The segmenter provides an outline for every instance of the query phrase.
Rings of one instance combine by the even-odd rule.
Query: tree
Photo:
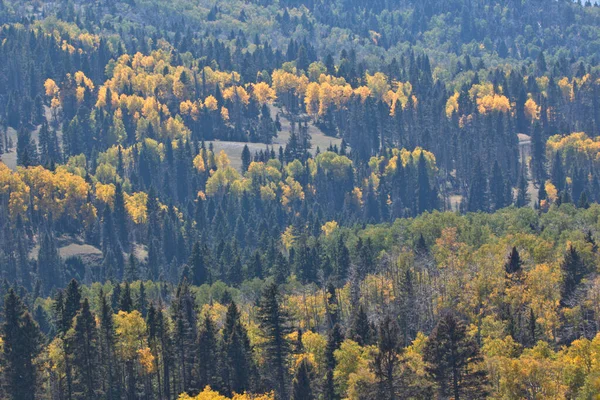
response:
[[[242,165],[242,172],[246,172],[247,171],[251,161],[251,156],[250,151],[248,147],[248,145],[244,145],[244,147],[241,155]]]
[[[479,349],[475,340],[467,335],[466,325],[451,312],[446,312],[437,323],[423,349],[423,358],[427,365],[426,369],[437,385],[441,398],[452,397],[456,400],[465,399],[486,398],[486,373],[481,367],[482,358],[479,353]]]
[[[513,246],[505,265],[505,270],[506,274],[511,275],[521,271],[522,262],[518,250]]]
[[[220,387],[221,383],[218,365],[219,360],[218,343],[216,328],[208,312],[203,318],[198,337],[198,358],[203,361],[197,365],[197,371],[198,387],[204,387],[208,386],[215,387]]]
[[[561,306],[568,306],[573,295],[587,272],[585,264],[578,251],[570,244],[560,266],[562,271],[563,279],[561,290]]]
[[[364,307],[361,303],[354,314],[351,326],[350,333],[350,338],[351,338],[362,346],[372,344],[373,342],[373,336],[374,336],[372,327],[369,322],[367,314],[364,309]]]
[[[292,392],[293,396],[293,400],[314,400],[315,398],[312,389],[311,377],[312,373],[312,367],[309,361],[305,357],[300,363],[296,371],[295,376],[293,380],[293,387]]]
[[[290,352],[290,345],[286,337],[291,331],[288,321],[289,318],[286,312],[280,307],[279,292],[277,284],[273,283],[266,287],[263,293],[259,304],[258,311],[259,323],[264,340],[263,346],[264,348],[265,366],[273,373],[267,375],[279,398],[284,399],[288,399],[288,383],[287,358]]]
[[[487,180],[480,160],[478,158],[475,162],[469,189],[467,205],[467,210],[471,212],[484,211],[486,210],[488,205],[487,200],[488,199],[487,192]]]
[[[3,393],[9,400],[32,400],[36,399],[37,375],[37,369],[35,365],[35,359],[41,348],[41,335],[38,327],[13,289],[11,288],[4,300],[4,321],[1,327],[3,343],[0,361],[3,369],[2,379]]]
[[[397,398],[397,389],[395,386],[395,377],[399,362],[399,355],[401,350],[400,339],[400,329],[397,323],[387,314],[379,327],[378,338],[378,348],[373,361],[373,368],[378,382],[377,395],[378,398],[392,400]]]
[[[18,130],[17,137],[17,163],[22,166],[27,167],[35,165],[38,163],[38,157],[35,143],[32,140],[31,136],[31,132],[25,127],[23,127]]]
[[[251,381],[252,373],[254,368],[253,364],[252,351],[248,335],[240,320],[240,315],[236,304],[232,301],[229,306],[227,312],[223,332],[224,368],[224,378],[227,380],[226,385],[228,394],[237,393],[243,393],[249,390]]]
[[[194,285],[199,286],[203,284],[208,282],[208,273],[205,261],[204,255],[199,242],[196,242],[193,247],[191,255],[188,263],[192,273],[192,281]]]
[[[336,323],[331,329],[329,333],[325,353],[327,372],[326,371],[324,390],[324,398],[328,400],[335,400],[337,397],[334,384],[334,370],[336,366],[336,360],[334,354],[339,348],[344,339],[339,324]]]
[[[72,352],[73,380],[73,393],[74,397],[89,399],[95,398],[98,394],[99,371],[98,334],[94,315],[91,313],[88,298],[83,301],[81,309],[75,317],[73,327],[69,332],[66,339]]]

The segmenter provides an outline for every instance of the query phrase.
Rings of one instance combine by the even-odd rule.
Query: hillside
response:
[[[564,0],[224,0],[0,0],[0,298],[0,398],[12,400],[195,400],[594,399],[600,395],[600,253],[600,8],[596,3]]]

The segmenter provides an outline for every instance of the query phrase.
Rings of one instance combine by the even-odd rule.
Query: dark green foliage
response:
[[[284,399],[288,396],[289,377],[286,365],[286,359],[290,352],[290,344],[286,337],[291,331],[288,320],[288,316],[285,311],[281,308],[278,288],[276,284],[271,284],[265,288],[260,301],[258,310],[259,314],[260,327],[265,341],[263,345],[266,366],[272,372],[267,376],[270,376],[271,385],[275,388],[278,396]]]
[[[452,397],[457,400],[464,399],[486,398],[486,373],[478,365],[482,360],[477,343],[467,335],[465,324],[451,312],[447,312],[439,321],[429,337],[423,352],[424,361],[428,364],[427,370],[437,384],[438,393],[442,397]]]
[[[23,304],[12,288],[5,297],[4,304],[2,330],[3,345],[0,359],[3,370],[2,379],[3,394],[12,400],[32,400],[36,398],[37,376],[37,369],[34,363],[35,357],[40,353],[42,340],[38,326],[33,320]]]

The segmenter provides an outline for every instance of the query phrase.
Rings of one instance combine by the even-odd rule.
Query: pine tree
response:
[[[417,189],[417,194],[418,214],[422,213],[426,211],[431,211],[434,207],[435,199],[432,198],[432,191],[430,185],[426,162],[424,156],[423,152],[421,152],[418,163],[418,169],[417,176],[418,174]]]
[[[119,310],[127,312],[131,312],[133,309],[133,302],[131,292],[130,284],[126,281],[122,290],[119,302]]]
[[[570,244],[568,249],[561,264],[561,269],[563,276],[563,281],[561,289],[561,306],[569,306],[571,299],[587,272],[585,264],[578,251]]]
[[[362,346],[372,344],[373,342],[373,330],[369,322],[367,314],[364,309],[364,307],[361,303],[357,308],[352,321],[350,334],[350,338],[357,342]]]
[[[195,286],[199,286],[203,284],[208,282],[208,273],[205,261],[204,255],[199,242],[196,242],[193,247],[188,263],[191,270],[192,276],[192,282]]]
[[[25,127],[23,127],[18,130],[17,137],[17,161],[18,165],[25,167],[36,165],[38,162],[38,157],[36,148],[35,144],[32,140],[30,131]]]
[[[293,400],[314,400],[315,398],[312,388],[312,367],[309,362],[305,357],[300,363],[297,369],[295,376],[293,380],[293,385],[292,396]]]
[[[423,358],[427,365],[426,369],[437,385],[441,398],[452,397],[456,400],[465,399],[483,399],[486,395],[486,371],[476,368],[482,361],[478,346],[474,339],[470,338],[467,333],[465,324],[449,311],[441,317],[433,330],[423,350]]]
[[[335,386],[333,378],[334,376],[334,370],[336,366],[336,360],[334,354],[336,350],[340,347],[343,340],[344,339],[339,324],[336,323],[330,331],[329,331],[327,343],[325,351],[326,367],[327,367],[323,391],[324,399],[329,400],[334,400],[338,398],[335,390]]]
[[[99,326],[99,337],[101,362],[102,366],[102,387],[108,400],[115,400],[120,399],[121,386],[118,379],[117,370],[115,363],[115,359],[114,346],[115,342],[114,331],[113,310],[105,295],[101,290],[99,294],[100,307],[99,316],[100,323]]]
[[[486,211],[488,203],[487,202],[487,182],[483,168],[479,159],[475,163],[470,184],[467,203],[467,209],[469,212]]]
[[[242,165],[242,172],[246,172],[248,170],[249,164],[250,166],[252,155],[251,157],[250,151],[247,145],[244,145],[244,147],[241,155]]]
[[[129,258],[129,259],[126,270],[125,271],[124,277],[125,281],[129,282],[133,282],[137,280],[139,280],[140,276],[139,275],[139,270],[137,261],[133,252],[131,252]]]
[[[63,286],[62,271],[62,262],[56,246],[54,238],[49,230],[47,230],[41,234],[40,246],[37,263],[38,278],[42,284],[44,294],[48,294],[55,288]]]
[[[98,395],[99,370],[98,337],[95,318],[91,312],[88,298],[83,301],[81,309],[75,317],[73,327],[67,335],[66,339],[72,352],[73,380],[73,395],[77,398],[93,399]]]
[[[37,377],[37,369],[35,365],[35,359],[41,349],[41,335],[37,325],[26,310],[21,300],[11,287],[4,300],[4,321],[1,326],[3,342],[0,360],[3,371],[2,380],[3,392],[7,399],[14,400],[32,400],[36,399]]]
[[[269,284],[263,293],[259,305],[258,312],[260,328],[265,341],[263,345],[264,349],[265,365],[271,373],[268,376],[272,387],[274,387],[279,398],[284,399],[288,399],[288,385],[287,358],[290,353],[290,345],[286,337],[291,331],[289,326],[287,313],[281,308],[279,300],[279,292],[276,284]]]
[[[512,247],[512,249],[508,257],[505,267],[506,274],[511,275],[520,272],[522,264],[520,256],[518,251],[516,247]]]
[[[379,327],[378,338],[378,348],[373,363],[375,375],[378,382],[377,398],[392,400],[397,398],[397,389],[395,383],[395,376],[399,365],[399,361],[398,357],[401,351],[400,336],[400,329],[397,323],[387,314]]]
[[[515,206],[520,208],[528,205],[529,203],[528,186],[528,182],[525,171],[522,171],[519,177],[517,188],[517,194],[515,204]]]
[[[566,178],[564,173],[561,155],[558,150],[555,154],[555,158],[553,164],[552,163],[551,178],[553,183],[556,187],[559,192],[563,191],[565,187],[565,182]]]
[[[218,373],[219,369],[219,362],[218,341],[216,332],[216,328],[209,314],[205,314],[203,318],[198,337],[198,357],[201,361],[197,366],[197,371],[198,387],[203,388],[208,385],[213,388],[217,388],[221,386],[220,378]]]
[[[233,393],[243,393],[250,389],[251,377],[253,366],[252,350],[250,344],[250,340],[245,329],[241,323],[239,311],[236,304],[232,301],[229,306],[226,316],[225,325],[223,331],[224,373],[227,388],[226,393],[230,395]]]
[[[127,225],[127,215],[126,211],[125,206],[124,196],[121,184],[117,182],[115,191],[113,211],[115,224],[119,241],[124,249],[127,249],[129,245]]]

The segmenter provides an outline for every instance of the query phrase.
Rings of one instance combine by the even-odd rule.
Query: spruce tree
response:
[[[230,396],[233,393],[243,393],[250,390],[251,376],[253,369],[253,364],[252,351],[249,338],[245,329],[240,320],[240,314],[236,304],[232,301],[229,306],[227,311],[223,335],[224,378],[226,379],[227,392]]]
[[[221,386],[221,380],[219,374],[219,362],[218,341],[216,328],[210,314],[205,314],[202,321],[198,337],[198,359],[202,361],[196,366],[197,370],[196,374],[199,388],[203,388],[208,385],[213,388],[217,388]]]
[[[570,305],[573,295],[586,274],[587,270],[583,260],[577,250],[570,244],[568,249],[561,264],[561,269],[563,277],[563,281],[561,289],[561,305],[566,306]]]
[[[292,400],[314,400],[315,398],[312,388],[312,367],[309,362],[305,357],[300,363],[295,374],[293,381]]]
[[[1,377],[5,396],[12,400],[32,400],[36,399],[37,375],[37,369],[35,365],[35,359],[41,349],[42,337],[38,327],[15,291],[11,288],[5,297],[4,302],[3,322],[1,328],[3,343],[0,361],[3,368],[3,373]]]
[[[66,339],[72,352],[73,382],[73,393],[74,397],[79,398],[92,399],[101,393],[98,392],[99,374],[98,333],[96,329],[96,323],[94,315],[91,313],[88,298],[83,301],[81,309],[75,317],[73,327],[67,335]]]
[[[196,242],[193,247],[188,263],[191,270],[192,276],[192,283],[197,286],[201,285],[208,282],[208,273],[203,252],[200,243]]]
[[[423,350],[423,358],[427,365],[426,370],[431,375],[437,386],[441,398],[452,397],[456,400],[465,399],[484,399],[487,393],[486,388],[487,378],[484,370],[478,369],[478,365],[482,363],[483,359],[480,354],[476,341],[468,336],[466,325],[451,312],[447,312],[441,318],[433,330]]]
[[[286,337],[291,331],[288,320],[289,318],[286,312],[281,308],[279,296],[279,291],[277,285],[273,283],[267,286],[262,295],[258,309],[259,322],[264,341],[263,345],[265,361],[265,366],[270,372],[267,376],[271,386],[275,389],[277,396],[282,399],[288,399],[288,382],[287,359],[290,352],[290,345]]]
[[[387,314],[379,327],[378,338],[378,346],[373,363],[375,375],[378,383],[377,390],[377,398],[392,400],[397,398],[397,390],[395,382],[395,377],[399,365],[399,361],[398,357],[401,351],[400,334],[400,329],[397,323]]]

